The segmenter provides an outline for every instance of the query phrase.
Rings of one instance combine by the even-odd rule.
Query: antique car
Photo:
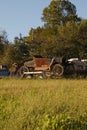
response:
[[[54,78],[52,77],[58,78],[62,76],[64,72],[64,69],[62,65],[62,58],[52,58],[38,57],[33,57],[33,59],[29,61],[24,62],[24,65],[19,68],[18,73],[21,77],[25,77],[30,78],[34,77],[38,78],[36,77],[43,78],[49,78],[47,77]]]

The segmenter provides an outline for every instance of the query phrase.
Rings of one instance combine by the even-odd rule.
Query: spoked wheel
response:
[[[28,67],[24,66],[21,66],[19,70],[18,71],[20,77],[27,77],[27,75],[24,75],[24,72],[29,72],[29,71]]]
[[[59,64],[55,64],[53,67],[52,72],[52,76],[50,77],[55,78],[59,78],[63,75],[64,71],[64,70],[63,66]]]

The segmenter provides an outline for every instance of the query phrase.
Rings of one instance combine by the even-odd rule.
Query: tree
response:
[[[79,33],[78,31],[79,37],[79,41],[81,45],[80,57],[85,58],[87,58],[87,19],[83,19],[80,24],[79,27]]]
[[[8,40],[7,32],[4,30],[0,30],[0,38],[1,36],[0,40],[4,43],[2,44],[8,44],[9,41]]]
[[[23,62],[29,58],[29,48],[28,44],[24,41],[24,38],[20,37],[15,37],[14,42],[15,43],[10,46],[8,56],[9,54],[9,60],[11,64],[15,62],[16,62],[20,65],[24,63]]]
[[[49,6],[45,8],[44,8],[43,12],[42,19],[45,23],[43,27],[38,27],[32,31],[32,29],[31,29],[28,37],[26,37],[27,41],[31,46],[30,48],[34,47],[31,50],[32,55],[37,54],[39,54],[43,56],[54,56],[64,55],[68,57],[81,57],[86,56],[87,48],[87,21],[82,20],[77,16],[76,11],[76,7],[68,0],[52,0]]]
[[[80,17],[79,19],[78,16],[76,14],[76,9],[75,5],[74,5],[70,2],[67,0],[68,1],[64,0],[52,0],[49,6],[45,8],[44,8],[42,16],[42,21],[46,22],[45,23],[45,26],[48,27],[52,27],[60,25],[64,25],[68,22],[70,21],[71,22],[75,22],[76,20],[76,22],[80,21]]]
[[[7,34],[5,30],[0,30],[0,63],[4,62],[4,58],[8,47],[9,42],[7,38]]]

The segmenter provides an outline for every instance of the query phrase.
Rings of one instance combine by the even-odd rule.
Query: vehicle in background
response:
[[[7,65],[0,65],[0,76],[9,76],[10,73]]]
[[[86,64],[87,64],[87,59],[82,59],[81,61]]]
[[[68,59],[68,62],[70,63],[74,61],[74,62],[79,60],[79,58],[72,58]]]

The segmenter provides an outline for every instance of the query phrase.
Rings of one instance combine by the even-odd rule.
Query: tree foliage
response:
[[[16,37],[14,40],[14,44],[10,46],[9,54],[9,58],[11,63],[17,62],[19,65],[23,64],[24,61],[29,58],[29,47],[27,43],[21,38]]]
[[[75,4],[74,6],[71,2],[64,0],[52,0],[49,6],[45,8],[44,8],[43,12],[42,21],[46,22],[45,23],[45,26],[48,27],[52,27],[60,25],[64,25],[68,22],[77,22],[81,19],[76,15],[76,9]]]
[[[30,42],[29,45],[32,45],[30,46],[34,48],[32,50],[31,48],[32,55],[37,54],[41,54],[43,56],[56,56],[65,55],[67,57],[76,57],[87,58],[86,51],[87,53],[87,26],[86,28],[87,24],[87,20],[82,20],[80,23],[76,22],[67,22],[65,25],[59,26],[55,28],[56,27],[50,28],[39,28],[39,31],[38,28],[34,29],[34,34],[33,38],[34,37],[33,41],[31,40],[30,40],[32,36],[33,35],[29,35],[27,38],[27,43],[28,41]]]
[[[8,44],[7,33],[5,30],[0,30],[0,55],[2,55],[4,53],[6,44]]]

